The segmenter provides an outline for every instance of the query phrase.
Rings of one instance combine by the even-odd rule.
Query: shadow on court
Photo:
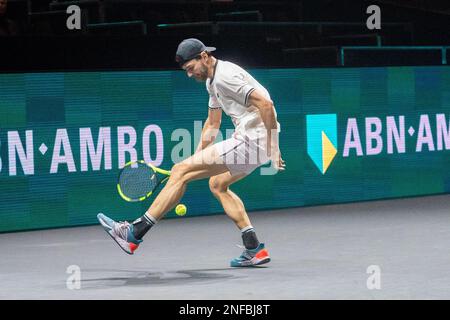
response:
[[[187,270],[183,270],[164,272],[152,272],[125,270],[118,270],[92,269],[84,270],[84,274],[88,279],[82,280],[82,289],[92,289],[110,287],[119,287],[124,286],[128,287],[157,286],[167,286],[174,285],[178,286],[195,284],[204,282],[209,283],[217,281],[223,281],[227,279],[234,279],[239,277],[234,275],[231,268],[224,268],[222,269],[209,269]],[[94,278],[90,278],[90,274],[117,274],[114,276]]]

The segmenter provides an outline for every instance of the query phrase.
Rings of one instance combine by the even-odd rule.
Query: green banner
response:
[[[192,154],[199,139],[203,122],[207,116],[208,95],[203,85],[187,78],[184,72],[93,72],[0,74],[0,232],[55,227],[96,224],[96,213],[102,212],[117,220],[130,220],[142,215],[154,197],[140,203],[129,203],[122,200],[115,189],[119,168],[132,159],[142,159],[166,169]],[[263,166],[231,188],[243,199],[248,210],[314,205],[443,193],[450,192],[450,67],[391,67],[385,68],[284,69],[249,70],[269,91],[276,107],[281,128],[280,147],[288,169],[276,175],[265,175]],[[188,206],[188,216],[224,213],[222,208],[209,190],[208,180],[192,182],[181,202]],[[224,115],[222,138],[229,136],[233,127],[230,120]],[[165,217],[177,217],[173,211]]]

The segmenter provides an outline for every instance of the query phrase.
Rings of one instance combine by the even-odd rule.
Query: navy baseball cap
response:
[[[214,47],[208,47],[203,44],[200,40],[194,38],[190,38],[182,41],[178,46],[175,59],[179,64],[181,66],[190,60],[193,59],[201,53],[201,52],[206,51],[211,52],[217,49]]]

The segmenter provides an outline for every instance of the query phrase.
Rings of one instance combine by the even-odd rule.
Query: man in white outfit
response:
[[[278,141],[279,126],[276,112],[268,91],[247,72],[236,64],[219,60],[211,55],[215,48],[206,46],[199,40],[191,38],[184,40],[179,44],[176,55],[176,60],[189,77],[193,77],[198,81],[206,81],[206,87],[209,94],[209,112],[202,131],[200,142],[194,155],[173,166],[169,179],[146,213],[131,224],[127,222],[116,222],[102,214],[97,217],[105,229],[126,253],[133,254],[142,241],[142,237],[170,210],[177,204],[184,194],[188,182],[209,177],[209,185],[213,194],[221,203],[225,212],[235,223],[241,231],[245,249],[241,256],[232,260],[230,266],[235,267],[260,265],[271,261],[264,244],[259,242],[241,199],[229,189],[230,185],[250,174],[255,169],[271,160],[273,168],[280,171],[285,169],[285,164],[281,157]],[[232,118],[235,130],[231,138],[214,144],[221,123],[222,111]]]

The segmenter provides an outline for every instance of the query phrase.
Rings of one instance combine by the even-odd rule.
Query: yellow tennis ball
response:
[[[187,210],[186,206],[183,204],[178,204],[175,209],[176,214],[180,216],[182,216],[186,214]]]

